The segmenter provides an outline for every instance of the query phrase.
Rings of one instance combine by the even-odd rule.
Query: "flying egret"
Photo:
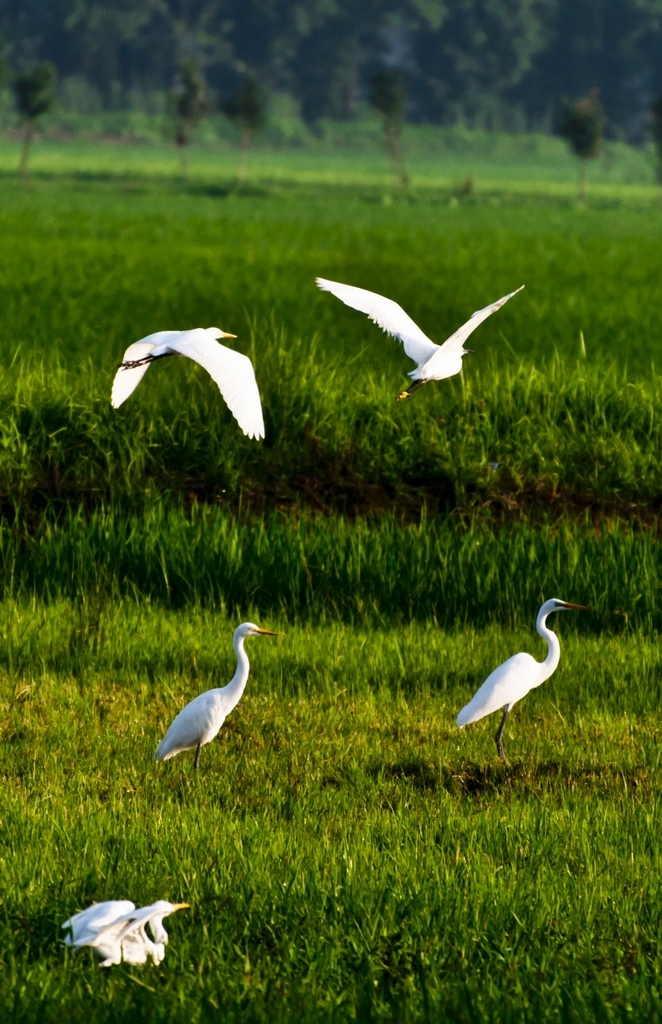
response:
[[[233,415],[244,433],[250,438],[263,438],[265,433],[260,397],[251,361],[248,357],[217,342],[216,338],[235,338],[236,336],[214,328],[198,328],[186,331],[159,331],[130,345],[114,378],[111,400],[113,408],[118,408],[136,388],[152,362],[167,356],[186,356],[198,363],[211,375]]]
[[[226,686],[205,691],[189,702],[173,721],[154,755],[154,760],[161,761],[169,759],[182,751],[195,748],[194,768],[198,767],[201,748],[215,738],[228,714],[235,708],[242,696],[248,679],[250,664],[243,644],[247,638],[258,635],[275,636],[279,634],[260,628],[249,621],[238,626],[233,635],[233,648],[237,657],[237,668],[231,681]]]
[[[150,955],[156,965],[164,959],[168,935],[163,925],[163,918],[176,911],[190,906],[186,903],[171,903],[160,899],[151,905],[136,909],[132,902],[112,900],[94,904],[87,909],[72,916],[61,926],[71,932],[65,938],[65,944],[76,949],[89,945],[100,958],[102,968],[124,962],[142,966]],[[154,940],[148,937],[144,927],[148,924]]]
[[[494,312],[501,308],[508,300],[523,289],[524,285],[488,306],[473,313],[471,318],[440,346],[432,342],[396,302],[361,288],[317,278],[316,283],[320,289],[331,292],[344,303],[352,308],[367,314],[369,318],[386,332],[402,341],[406,354],[417,363],[417,368],[408,374],[414,382],[407,389],[396,396],[396,400],[404,400],[429,381],[445,379],[460,372],[462,367],[462,357],[469,351],[463,348],[464,343],[477,327]]]
[[[475,722],[499,709],[504,711],[495,739],[498,752],[502,760],[506,760],[502,739],[507,718],[514,704],[525,696],[532,689],[540,685],[553,674],[558,665],[560,657],[560,642],[555,633],[546,626],[546,619],[552,612],[566,610],[589,610],[584,606],[551,598],[543,604],[538,613],[536,627],[538,633],[548,644],[548,653],[544,662],[538,662],[529,653],[521,652],[511,657],[492,672],[478,690],[472,699],[459,713],[456,720],[459,727]]]

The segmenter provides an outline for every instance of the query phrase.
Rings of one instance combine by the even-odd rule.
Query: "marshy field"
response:
[[[364,174],[357,161],[255,153],[246,183],[237,186],[230,155],[191,154],[188,180],[163,165],[155,148],[59,143],[35,149],[34,172],[26,183],[15,177],[17,143],[4,141],[0,156],[0,1004],[14,1021],[462,1022],[655,1021],[662,1019],[662,546],[662,202],[637,153],[616,151],[578,207],[571,167],[543,177],[540,158],[506,152],[490,176],[488,153],[469,187],[470,158],[414,164],[410,189],[394,191],[378,158]],[[166,360],[119,411],[109,406],[111,380],[127,344],[158,329],[213,325],[233,333],[255,365],[268,435],[262,444],[244,438],[206,373],[187,360]],[[411,365],[398,344],[314,285],[316,275],[369,288],[396,300],[438,342],[481,307],[525,283],[526,289],[476,331],[461,376],[427,386],[405,403],[394,402]],[[170,944],[161,967],[98,969],[90,949],[73,954],[62,945],[61,922],[93,901],[182,899],[192,906],[169,920]],[[513,710],[506,735],[507,765],[496,758],[494,716],[459,732],[454,717],[493,668],[516,650],[544,656],[533,625],[539,604],[550,596],[589,605],[589,613],[555,617],[563,654],[556,674]],[[152,753],[176,711],[201,690],[227,683],[234,669],[232,629],[247,618],[281,635],[250,641],[251,673],[246,693],[193,773],[190,754],[156,765]]]

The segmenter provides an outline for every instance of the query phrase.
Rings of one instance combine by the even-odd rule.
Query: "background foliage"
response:
[[[365,96],[370,74],[383,65],[401,69],[408,77],[410,119],[442,122],[464,120],[474,124],[516,126],[551,124],[561,94],[574,98],[598,87],[612,134],[642,137],[649,105],[662,89],[662,0],[464,0],[292,0],[0,0],[0,30],[9,46],[7,52],[16,71],[41,58],[56,63],[69,103],[88,110],[154,104],[153,94],[164,94],[180,61],[194,58],[217,95],[228,96],[246,71],[259,77],[266,88],[291,94],[308,120],[353,117]]]

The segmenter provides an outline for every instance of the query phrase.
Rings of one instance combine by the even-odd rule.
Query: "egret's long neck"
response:
[[[240,637],[233,640],[233,648],[237,657],[237,667],[234,676],[224,689],[226,695],[231,709],[239,702],[244,691],[248,679],[250,666],[248,658],[244,648],[244,637]]]
[[[560,658],[560,643],[556,634],[547,626],[546,621],[547,617],[550,612],[543,614],[539,614],[536,624],[537,633],[547,642],[548,648],[548,653],[546,658],[540,665],[540,676],[538,685],[547,679],[554,672],[558,665]]]

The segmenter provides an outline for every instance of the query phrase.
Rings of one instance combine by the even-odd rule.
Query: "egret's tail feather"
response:
[[[191,744],[179,744],[168,738],[167,734],[160,743],[154,752],[153,759],[157,761],[164,761],[173,757],[186,750],[191,749],[197,745],[197,743]]]
[[[155,751],[153,757],[154,761],[163,761],[174,755],[178,751],[170,750],[165,744],[165,739],[160,742]]]
[[[461,709],[457,716],[456,721],[457,726],[461,728],[482,718],[486,712],[481,713],[481,709],[477,709],[472,702],[471,702]]]

